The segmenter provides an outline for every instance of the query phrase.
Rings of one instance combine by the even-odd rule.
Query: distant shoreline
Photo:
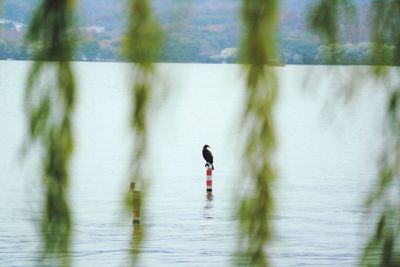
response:
[[[400,67],[400,65],[387,65],[381,64],[383,65],[371,64],[335,64],[329,63],[323,64],[319,63],[313,64],[306,64],[286,63],[277,64],[269,65],[268,66],[274,67],[297,66],[360,66],[371,67],[375,66],[390,67]],[[153,62],[155,64],[203,64],[222,65],[226,64],[231,65],[248,65],[247,63],[229,62],[183,62],[163,61]],[[135,62],[124,61],[120,60],[71,60],[70,63],[125,63],[130,64]],[[31,61],[35,61],[31,59],[13,59],[0,59],[0,61],[4,62],[11,61],[21,61],[19,62],[27,61],[27,62]]]

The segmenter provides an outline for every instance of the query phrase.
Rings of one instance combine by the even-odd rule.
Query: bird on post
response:
[[[213,170],[214,170],[213,161],[213,157],[212,153],[208,150],[209,146],[208,145],[204,145],[203,148],[202,152],[203,158],[204,158],[206,162],[205,167],[211,165],[212,169]]]

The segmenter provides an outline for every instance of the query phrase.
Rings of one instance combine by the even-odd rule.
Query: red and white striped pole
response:
[[[207,165],[206,170],[206,191],[208,192],[212,192],[212,167],[209,165]]]
[[[139,190],[135,190],[135,185],[136,185],[134,181],[131,181],[130,186],[130,190],[132,194],[132,209],[133,207],[132,213],[133,221],[132,219],[133,224],[138,224],[140,223],[140,219],[141,201],[141,193]]]

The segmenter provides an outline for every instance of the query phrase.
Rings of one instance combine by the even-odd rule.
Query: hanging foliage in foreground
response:
[[[35,150],[39,148],[42,161],[41,169],[45,191],[43,211],[41,222],[41,233],[44,248],[39,262],[39,266],[70,266],[70,248],[72,228],[72,222],[67,197],[67,192],[69,176],[69,166],[73,149],[72,115],[75,101],[75,82],[69,61],[72,57],[75,48],[72,27],[74,5],[73,1],[65,0],[54,1],[48,0],[43,2],[36,11],[30,24],[27,36],[28,43],[35,48],[34,60],[29,72],[25,97],[25,108],[28,120],[29,140]]]
[[[355,8],[352,4],[352,0],[320,0],[309,12],[308,22],[309,20],[309,28],[318,34],[322,37],[322,41],[329,45],[330,49],[327,55],[329,64],[336,64],[341,61],[340,58],[341,54],[337,53],[340,47],[341,32],[340,31],[340,25],[347,21],[348,22],[355,18]]]
[[[387,134],[381,158],[379,164],[380,170],[375,184],[368,197],[366,204],[369,212],[368,217],[375,227],[365,247],[360,262],[360,266],[382,266],[389,267],[400,266],[400,137],[400,86],[398,78],[400,74],[398,69],[390,69],[384,64],[395,65],[400,63],[400,7],[400,0],[374,0],[372,10],[374,11],[371,32],[373,47],[371,60],[376,66],[371,66],[369,74],[378,81],[386,81],[381,84],[381,90],[387,90],[388,98],[386,106],[387,116],[387,122],[385,126]],[[340,5],[351,5],[352,0],[321,0],[311,12],[311,28],[321,35],[326,42],[336,41],[338,33],[339,13],[338,15]],[[393,54],[386,54],[385,47],[389,44],[393,44],[395,48]]]
[[[370,212],[369,216],[372,220],[376,220],[375,224],[375,228],[365,248],[361,263],[362,266],[387,266],[389,267],[400,266],[400,80],[400,69],[390,69],[386,66],[379,66],[380,64],[387,63],[394,65],[400,63],[400,1],[396,0],[377,0],[373,3],[374,17],[373,26],[371,30],[372,41],[374,45],[372,56],[372,61],[379,65],[371,67],[371,72],[376,80],[384,80],[388,96],[386,105],[387,119],[385,127],[387,133],[383,151],[379,164],[380,168],[376,183],[367,200],[367,206]],[[395,47],[394,53],[388,58],[384,52],[384,46],[389,42],[393,43]]]
[[[124,54],[126,59],[130,62],[135,63],[132,65],[133,79],[133,83],[131,95],[132,97],[131,101],[132,109],[131,113],[130,124],[134,140],[133,154],[130,169],[130,177],[136,186],[140,186],[141,193],[139,201],[133,201],[130,194],[126,198],[127,207],[129,211],[140,210],[143,215],[143,207],[146,183],[145,160],[147,149],[147,133],[148,127],[147,122],[147,118],[149,102],[152,92],[152,80],[154,80],[155,72],[154,62],[157,62],[160,53],[161,39],[161,29],[158,23],[153,16],[149,5],[146,0],[129,0],[129,24],[124,43]],[[135,225],[131,253],[132,259],[132,263],[135,264],[139,255],[144,232],[140,225]]]
[[[268,1],[262,0],[243,0],[242,14],[245,30],[244,44],[241,52],[242,60],[246,74],[246,84],[247,88],[246,103],[244,115],[244,123],[247,139],[245,144],[243,162],[244,172],[249,178],[250,187],[242,197],[238,212],[241,230],[241,238],[236,263],[240,266],[268,266],[268,257],[266,245],[272,234],[271,220],[273,209],[272,185],[276,176],[273,166],[273,153],[275,146],[275,137],[273,113],[278,89],[277,79],[274,69],[269,64],[276,62],[275,41],[277,32],[278,10],[278,1],[272,0]]]

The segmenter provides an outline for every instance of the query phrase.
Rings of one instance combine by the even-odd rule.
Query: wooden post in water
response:
[[[135,190],[135,182],[131,181],[130,186],[130,190],[132,193],[132,208],[133,206],[132,215],[133,216],[132,223],[134,224],[138,224],[140,223],[140,219],[141,201],[141,193],[139,190]]]
[[[207,193],[210,193],[211,195],[212,189],[212,167],[208,164],[207,163],[206,170],[206,189]]]

